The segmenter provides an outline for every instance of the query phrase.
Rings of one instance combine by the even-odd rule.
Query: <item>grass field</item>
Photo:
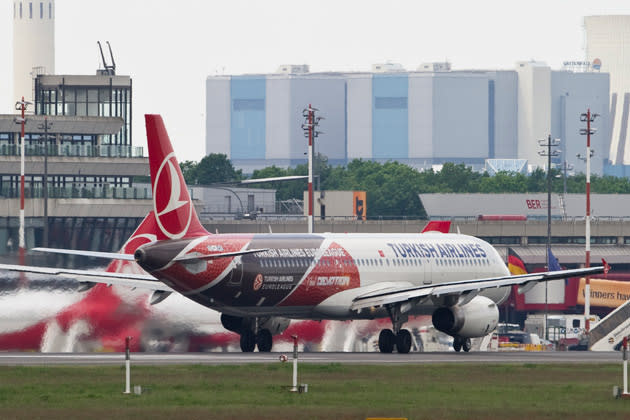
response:
[[[108,366],[88,367],[0,367],[0,419],[65,419],[69,418],[148,419],[363,419],[367,417],[406,417],[410,419],[593,419],[630,418],[630,400],[614,400],[611,387],[621,383],[621,366],[589,364],[564,365],[524,364],[479,365],[475,364],[358,366],[335,364],[320,365],[300,364],[299,383],[309,383],[308,393],[298,394],[287,392],[292,376],[291,363],[265,365],[219,366],[184,365],[180,366],[132,366],[132,384],[143,386],[143,395],[124,395],[124,368]]]

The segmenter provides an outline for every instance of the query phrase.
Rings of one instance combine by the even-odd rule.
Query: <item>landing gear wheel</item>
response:
[[[382,329],[379,335],[379,339],[378,343],[380,352],[383,353],[392,353],[396,341],[396,337],[391,329]]]
[[[256,336],[251,330],[246,330],[241,333],[240,342],[240,347],[243,352],[253,352],[255,348],[256,344]]]
[[[405,329],[401,329],[396,337],[396,346],[398,353],[405,354],[409,353],[411,348],[412,342],[411,335],[409,331]]]
[[[270,352],[273,344],[273,340],[271,332],[267,329],[263,329],[258,332],[256,338],[256,342],[259,352]]]
[[[468,352],[470,351],[472,347],[471,340],[470,338],[465,338],[467,339],[462,339],[463,343],[462,344],[462,349],[465,351],[463,352]]]
[[[460,352],[460,351],[462,348],[463,342],[462,344],[462,339],[458,337],[454,337],[453,346],[453,347],[456,352]]]

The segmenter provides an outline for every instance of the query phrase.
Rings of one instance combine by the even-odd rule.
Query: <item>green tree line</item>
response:
[[[463,164],[445,163],[440,171],[429,170],[419,171],[407,165],[392,161],[385,163],[356,159],[343,166],[331,166],[325,157],[317,154],[314,164],[314,173],[320,178],[315,180],[315,187],[324,190],[355,190],[366,191],[368,217],[426,217],[425,212],[417,195],[421,193],[539,193],[547,192],[547,173],[540,168],[527,175],[517,173],[501,172],[493,176],[475,171]],[[187,183],[204,185],[223,182],[237,182],[244,178],[241,170],[235,170],[225,154],[212,154],[205,157],[198,163],[187,161],[180,165]],[[302,199],[308,183],[306,179],[258,184],[251,187],[276,189],[277,200]],[[630,180],[626,178],[591,175],[591,193],[630,193]],[[280,168],[274,165],[254,172],[250,178],[255,179],[309,174],[307,163],[291,168]],[[585,174],[577,174],[566,177],[566,193],[585,193]],[[560,170],[551,169],[552,192],[561,194],[564,190],[564,180]]]

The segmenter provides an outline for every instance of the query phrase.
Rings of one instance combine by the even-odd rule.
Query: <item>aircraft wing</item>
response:
[[[83,270],[43,267],[2,264],[0,264],[0,270],[16,271],[60,276],[74,279],[80,282],[101,283],[112,285],[117,285],[156,291],[173,292],[175,291],[165,284],[148,274],[134,274],[110,272],[101,271]]]
[[[351,306],[351,310],[360,310],[366,308],[383,306],[391,304],[419,301],[424,298],[452,295],[465,297],[464,303],[476,296],[481,290],[515,285],[519,285],[519,293],[523,293],[539,282],[604,273],[606,266],[546,272],[519,275],[456,281],[410,287],[402,287],[394,289],[377,290],[355,297]]]

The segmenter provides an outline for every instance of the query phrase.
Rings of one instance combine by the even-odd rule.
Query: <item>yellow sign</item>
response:
[[[590,278],[590,305],[595,306],[599,306],[615,308],[626,302],[630,297],[630,282],[607,280],[604,279]],[[580,280],[577,299],[577,304],[585,305],[585,278],[581,278]]]

